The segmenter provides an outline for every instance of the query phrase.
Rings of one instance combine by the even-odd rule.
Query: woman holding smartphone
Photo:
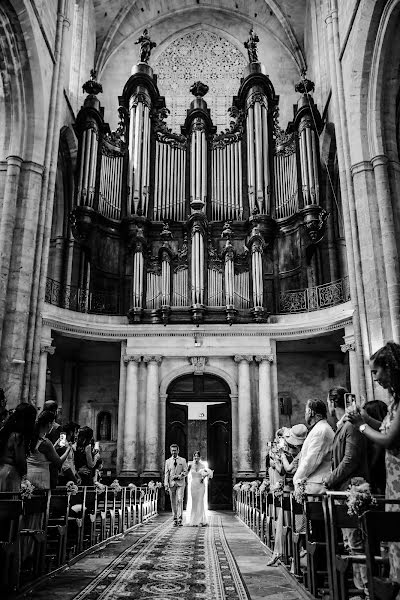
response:
[[[385,449],[386,477],[386,490],[385,495],[387,499],[400,499],[400,412],[399,408],[400,396],[400,346],[394,342],[389,342],[370,357],[370,367],[373,378],[378,384],[389,392],[391,397],[387,414],[382,422],[372,418],[364,408],[358,408],[353,412],[347,413],[347,418],[355,425],[359,427],[360,432],[371,441]],[[390,576],[392,580],[400,583],[400,543],[390,543],[389,548]],[[396,505],[386,505],[386,511],[398,511],[400,507]]]
[[[77,446],[75,454],[75,466],[80,477],[82,485],[93,485],[93,480],[96,466],[100,458],[100,454],[99,450],[95,448],[93,433],[93,431],[90,427],[84,426],[79,431],[77,441]]]

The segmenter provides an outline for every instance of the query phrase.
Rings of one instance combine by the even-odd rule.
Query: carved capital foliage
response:
[[[135,355],[125,354],[123,358],[124,362],[127,363],[131,362],[140,363],[141,361],[141,356],[139,355]]]
[[[193,367],[194,373],[195,374],[203,374],[205,369],[205,366],[209,358],[205,357],[190,357],[189,359]]]
[[[44,345],[41,345],[40,350],[41,353],[46,353],[50,355],[54,355],[56,348],[57,347],[50,345],[46,344],[42,344]]]
[[[260,363],[264,362],[273,363],[275,359],[275,356],[272,354],[268,354],[264,355],[256,355],[255,357],[255,361]]]
[[[162,356],[160,355],[147,355],[143,356],[143,361],[146,363],[151,363],[153,362],[157,364],[157,365],[161,363],[162,361]]]
[[[349,342],[351,343],[346,343],[340,346],[341,351],[344,353],[345,353],[349,351],[355,351],[356,349],[355,343],[353,342]]]
[[[243,362],[244,361],[250,363],[253,361],[253,356],[251,355],[235,355],[234,358],[234,362],[239,363]]]

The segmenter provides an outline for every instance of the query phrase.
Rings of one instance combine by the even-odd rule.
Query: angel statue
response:
[[[249,33],[249,38],[243,43],[248,52],[249,62],[251,63],[255,62],[259,62],[257,51],[257,45],[259,41],[259,37],[254,31],[252,26]]]
[[[142,34],[134,44],[141,44],[140,51],[140,62],[148,63],[150,56],[152,48],[156,47],[156,43],[150,40],[150,37],[146,28]]]

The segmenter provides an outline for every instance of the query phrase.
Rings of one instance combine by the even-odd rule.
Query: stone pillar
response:
[[[124,434],[125,412],[126,386],[126,378],[127,368],[125,360],[127,341],[122,339],[120,353],[120,364],[119,387],[118,417],[117,428],[117,456],[116,467],[117,475],[119,475],[122,470],[124,450]]]
[[[230,394],[231,402],[232,428],[232,467],[235,478],[237,477],[238,469],[239,465],[238,460],[239,430],[239,426],[238,425],[239,421],[238,416],[238,395]]]
[[[125,355],[124,360],[127,364],[126,377],[125,400],[124,423],[123,450],[122,470],[121,475],[134,477],[138,475],[137,468],[137,428],[138,406],[138,366],[142,357],[133,355]]]
[[[236,355],[233,360],[238,363],[238,477],[255,477],[255,472],[252,466],[251,437],[252,424],[251,417],[251,399],[250,376],[250,364],[253,360],[253,356]]]
[[[351,392],[359,396],[360,392],[358,381],[358,370],[356,352],[356,347],[353,333],[349,333],[344,336],[345,343],[340,346],[341,351],[344,353],[348,352],[349,356],[349,360],[350,382]]]
[[[274,430],[275,420],[273,410],[271,378],[271,364],[274,360],[274,355],[259,355],[254,358],[259,364],[259,379],[258,394],[259,416],[259,477],[266,477],[265,468],[265,459],[268,448],[268,443],[273,440],[275,431]]]
[[[162,360],[162,356],[144,356],[144,362],[147,363],[147,379],[146,402],[146,428],[145,451],[145,467],[143,476],[148,477],[159,477],[160,473],[158,464],[159,458],[159,440],[160,436],[159,427],[159,365]]]
[[[47,365],[48,355],[54,355],[55,347],[51,345],[52,338],[46,340],[42,340],[42,343],[40,347],[39,370],[38,381],[38,386],[36,400],[36,407],[41,410],[45,401],[46,384],[47,372]]]

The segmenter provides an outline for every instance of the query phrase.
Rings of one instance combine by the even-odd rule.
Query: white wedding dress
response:
[[[188,475],[188,498],[186,512],[186,523],[191,526],[206,525],[207,523],[207,499],[208,477],[205,477],[203,481],[200,471],[206,465],[200,464],[198,466],[198,470],[195,470],[193,463],[189,463],[190,469]]]

